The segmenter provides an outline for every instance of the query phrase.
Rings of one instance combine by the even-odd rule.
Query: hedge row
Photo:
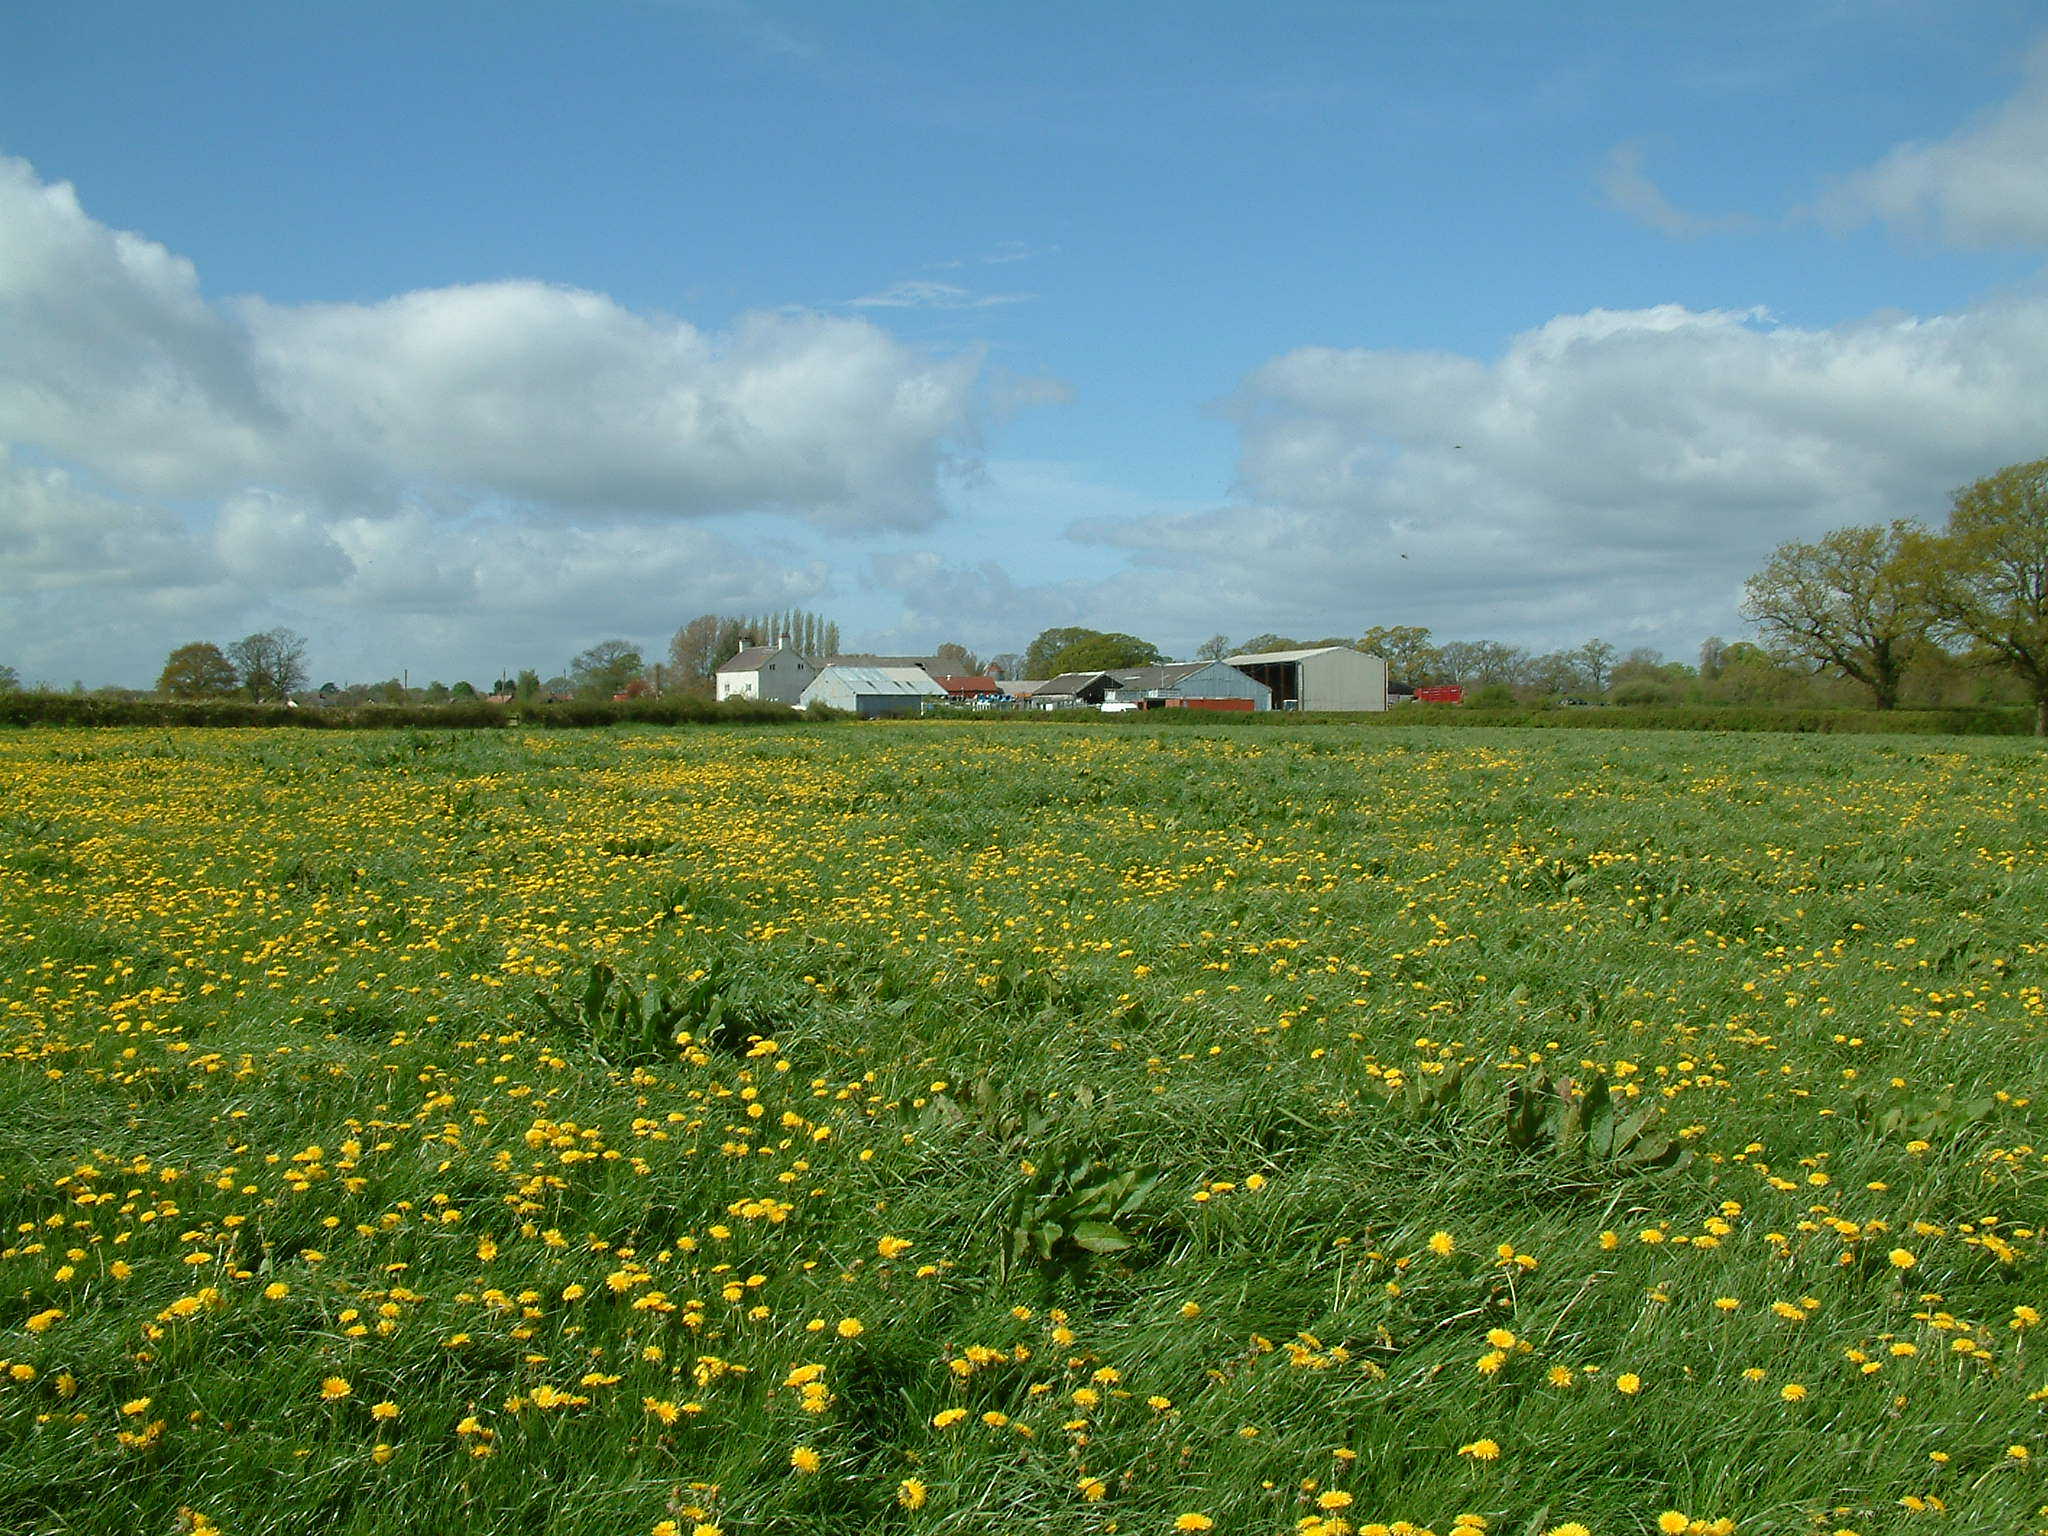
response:
[[[1893,711],[1745,706],[1647,706],[1534,709],[1479,709],[1467,706],[1408,704],[1380,712],[1229,712],[1171,709],[1104,714],[1091,710],[1022,711],[941,710],[947,718],[1119,726],[1135,724],[1184,726],[1201,723],[1275,727],[1337,723],[1383,728],[1434,726],[1521,729],[1595,729],[1940,735],[2022,735],[2032,732],[2031,711],[2021,708],[1902,709]]]
[[[480,700],[430,706],[369,704],[347,708],[297,707],[237,701],[124,700],[86,695],[21,693],[0,695],[0,726],[184,726],[225,728],[368,729],[496,729],[516,724],[544,728],[585,728],[630,723],[670,725],[698,723],[759,724],[805,722],[826,717],[826,712],[801,713],[779,704],[734,700],[721,703],[698,698],[649,698],[626,701],[596,700],[502,705]]]

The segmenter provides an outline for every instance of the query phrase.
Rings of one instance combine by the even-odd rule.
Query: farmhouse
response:
[[[802,692],[799,701],[806,708],[815,703],[854,713],[864,719],[890,715],[916,715],[922,712],[926,700],[944,701],[948,693],[922,667],[825,666]]]
[[[1141,708],[1176,707],[1260,710],[1272,709],[1272,694],[1269,686],[1236,667],[1224,662],[1194,661],[1135,669],[1119,669],[1114,675],[1118,682],[1107,698],[1110,704]]]
[[[1315,711],[1384,711],[1387,707],[1387,669],[1384,659],[1340,645],[1306,649],[1234,655],[1226,661],[1270,689],[1272,707],[1288,710]]]
[[[818,671],[816,665],[782,641],[772,646],[755,646],[744,649],[716,669],[716,697],[720,700],[739,698],[796,704]]]

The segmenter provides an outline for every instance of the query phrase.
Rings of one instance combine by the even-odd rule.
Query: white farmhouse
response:
[[[1308,711],[1384,711],[1387,707],[1387,671],[1385,659],[1342,646],[1323,647],[1231,656],[1225,660],[1271,690],[1271,706],[1276,709]]]
[[[805,688],[817,674],[818,667],[783,641],[773,646],[755,646],[744,649],[716,670],[716,697],[720,700],[736,698],[798,704]]]

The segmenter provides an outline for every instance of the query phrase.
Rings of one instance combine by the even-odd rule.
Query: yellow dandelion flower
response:
[[[346,1379],[337,1375],[325,1378],[320,1384],[320,1394],[324,1401],[336,1401],[347,1398],[352,1392],[352,1386]]]
[[[1491,1462],[1497,1460],[1502,1452],[1497,1442],[1490,1438],[1482,1438],[1458,1447],[1458,1454],[1480,1462]]]
[[[380,1421],[394,1420],[400,1417],[401,1409],[395,1401],[385,1400],[372,1405],[370,1411],[373,1419]]]
[[[1642,1390],[1643,1383],[1640,1376],[1632,1372],[1625,1372],[1616,1377],[1614,1382],[1615,1390],[1624,1395],[1634,1396]]]
[[[927,1500],[928,1492],[926,1485],[918,1479],[911,1478],[900,1481],[896,1495],[897,1502],[903,1509],[914,1511],[923,1507]]]
[[[1430,1237],[1427,1245],[1430,1251],[1440,1257],[1448,1256],[1455,1250],[1456,1240],[1448,1231],[1439,1230]]]
[[[1657,1529],[1666,1536],[1683,1536],[1691,1522],[1684,1513],[1674,1510],[1666,1510],[1659,1515],[1657,1521]]]
[[[792,1469],[801,1474],[809,1474],[817,1472],[822,1464],[822,1459],[816,1450],[808,1446],[797,1446],[790,1451],[789,1462]]]
[[[1916,1258],[1909,1250],[1902,1248],[1893,1248],[1888,1255],[1888,1261],[1895,1269],[1906,1270],[1915,1267],[1917,1262]]]
[[[1077,1488],[1084,1500],[1097,1503],[1106,1497],[1108,1490],[1106,1482],[1099,1477],[1085,1476],[1077,1482]]]
[[[965,1420],[968,1416],[968,1410],[956,1407],[943,1410],[932,1418],[931,1423],[934,1428],[947,1429]]]
[[[1176,1517],[1173,1529],[1178,1532],[1207,1532],[1214,1528],[1215,1522],[1211,1517],[1199,1512],[1184,1512]]]
[[[1790,1402],[1804,1401],[1808,1394],[1808,1390],[1804,1385],[1795,1382],[1785,1384],[1780,1390],[1779,1396],[1785,1401]]]
[[[864,1332],[864,1325],[856,1318],[847,1317],[840,1320],[836,1326],[835,1330],[838,1336],[845,1339],[855,1338]]]

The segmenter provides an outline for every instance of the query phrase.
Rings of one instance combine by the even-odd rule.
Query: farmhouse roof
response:
[[[754,646],[743,649],[730,659],[716,668],[717,674],[758,672],[766,661],[783,648],[772,646]]]

